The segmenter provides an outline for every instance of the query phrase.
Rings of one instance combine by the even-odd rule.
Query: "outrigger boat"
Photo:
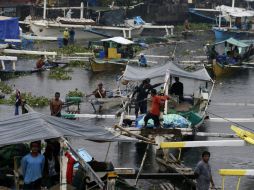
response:
[[[32,18],[28,18],[24,21],[22,23],[28,24],[35,35],[40,36],[47,37],[45,36],[52,37],[61,37],[63,32],[65,28],[74,28],[75,32],[76,32],[75,37],[77,39],[83,39],[87,40],[92,39],[96,39],[104,37],[121,36],[131,38],[131,37],[140,35],[143,30],[143,26],[137,22],[132,19],[126,20],[123,26],[104,26],[99,24],[95,21],[91,19],[84,18],[84,5],[82,1],[80,7],[59,7],[47,8],[47,2],[48,1],[44,0],[43,15],[43,19],[39,20],[33,20]],[[66,10],[70,10],[66,17],[59,17],[55,20],[46,20],[46,12],[51,9],[54,10],[64,10],[64,16]],[[80,18],[71,18],[71,9],[76,9],[80,10]],[[100,13],[97,20],[99,21],[100,17]]]
[[[229,39],[222,41],[219,42],[208,46],[208,50],[207,53],[209,59],[208,62],[212,64],[213,72],[216,77],[227,75],[231,74],[232,72],[237,70],[240,68],[246,68],[246,66],[251,66],[247,64],[251,57],[254,53],[253,44],[254,42],[251,40],[237,40],[233,38],[229,38]]]
[[[191,72],[183,70],[181,67],[172,62],[168,62],[167,64],[150,68],[144,68],[132,66],[128,65],[123,75],[123,79],[130,82],[137,81],[141,81],[147,78],[155,78],[165,76],[163,90],[167,96],[168,93],[173,81],[173,77],[180,77],[185,86],[184,95],[184,100],[179,103],[179,97],[172,95],[172,98],[177,102],[176,106],[172,101],[167,101],[164,112],[163,119],[163,123],[164,129],[157,129],[165,132],[161,133],[166,133],[172,129],[176,129],[184,132],[196,130],[202,125],[204,120],[206,116],[206,110],[208,106],[211,96],[213,89],[214,83],[204,67],[198,70]],[[131,127],[128,129],[137,131],[137,129],[140,130],[140,124],[138,123],[142,121],[143,116],[140,121],[136,121],[136,125],[136,129]],[[181,126],[181,122],[177,124],[176,120],[184,121]],[[125,118],[129,117],[130,112],[128,112]],[[130,106],[132,104],[127,104]],[[141,129],[143,131],[146,129]],[[127,109],[130,110],[131,108]]]
[[[122,37],[114,37],[112,38],[104,39],[98,42],[92,42],[90,47],[93,51],[95,53],[95,57],[90,58],[89,61],[90,65],[89,69],[93,72],[99,72],[103,71],[116,70],[120,71],[120,69],[124,69],[126,66],[135,55],[134,47],[135,43],[133,41],[126,39]]]
[[[179,149],[191,147],[239,147],[249,145],[254,145],[254,133],[243,129],[239,127],[235,126],[232,125],[231,128],[235,133],[241,140],[224,140],[204,141],[190,141],[170,142],[161,142],[160,144],[160,148],[165,150],[172,149]],[[254,176],[254,170],[252,169],[221,169],[217,172],[222,176],[222,184],[221,188],[215,188],[218,189],[222,189],[222,190],[226,189],[225,186],[225,177],[228,176],[237,176],[238,180],[236,184],[236,190],[240,190],[240,185],[241,177],[246,176]],[[161,164],[161,160],[156,160],[159,161]],[[169,166],[170,164],[171,163],[167,164]]]
[[[235,0],[232,0],[232,6],[228,6],[224,5],[218,6],[213,9],[209,9],[195,8],[190,9],[190,13],[200,16],[211,21],[216,21],[216,25],[211,29],[214,31],[215,37],[218,40],[223,40],[227,39],[231,37],[238,39],[242,39],[248,37],[252,37],[254,34],[253,29],[253,25],[254,11],[251,9],[245,8],[235,7]],[[215,18],[203,14],[200,12],[209,12],[214,13],[216,14]]]

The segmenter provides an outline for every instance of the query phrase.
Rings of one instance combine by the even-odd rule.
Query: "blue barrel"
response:
[[[99,53],[99,57],[100,59],[104,59],[105,57],[105,51],[100,51]]]

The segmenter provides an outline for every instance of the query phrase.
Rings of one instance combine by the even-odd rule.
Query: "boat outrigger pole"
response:
[[[44,0],[43,14],[43,20],[46,20],[46,12],[47,0]]]

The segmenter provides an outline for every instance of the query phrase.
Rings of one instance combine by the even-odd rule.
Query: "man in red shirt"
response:
[[[144,119],[145,124],[144,127],[147,127],[147,123],[149,119],[152,119],[154,122],[154,126],[156,127],[160,127],[160,123],[159,119],[160,113],[160,107],[163,106],[164,106],[166,100],[169,100],[169,96],[159,96],[157,95],[157,91],[154,89],[151,90],[152,101],[152,105],[150,110],[151,111],[147,113]]]

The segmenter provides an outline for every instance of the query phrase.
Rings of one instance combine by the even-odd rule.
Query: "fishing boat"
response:
[[[228,75],[242,68],[246,68],[246,66],[245,62],[248,62],[253,54],[254,54],[253,47],[253,41],[251,40],[237,40],[233,38],[229,38],[229,39],[222,41],[219,42],[208,46],[207,51],[208,58],[208,62],[212,64],[213,74],[217,77]]]
[[[232,6],[221,5],[216,7],[213,9],[207,9],[193,8],[189,11],[193,14],[198,15],[205,19],[214,20],[214,17],[206,16],[203,15],[205,14],[200,14],[197,12],[208,12],[215,13],[215,18],[216,24],[212,29],[214,32],[216,40],[223,40],[227,39],[231,37],[238,39],[243,39],[247,37],[251,37],[254,35],[253,28],[253,24],[252,24],[254,16],[254,11],[250,9],[245,8],[235,7],[235,0],[232,0]]]
[[[99,72],[103,71],[116,70],[120,71],[120,70],[125,68],[129,61],[131,59],[135,56],[134,53],[135,53],[133,48],[134,44],[134,42],[129,40],[122,37],[112,37],[114,38],[110,38],[104,39],[98,42],[92,42],[90,46],[90,47],[93,51],[95,53],[95,57],[90,58],[89,61],[90,65],[89,69],[93,72]]]
[[[128,65],[123,75],[123,79],[130,82],[135,81],[141,81],[147,78],[151,78],[149,79],[165,76],[163,90],[167,96],[172,85],[173,77],[177,77],[181,78],[183,82],[186,89],[184,89],[184,97],[182,101],[180,101],[178,96],[171,95],[172,99],[178,103],[174,104],[173,101],[166,101],[163,117],[163,129],[157,129],[165,132],[161,133],[168,133],[165,131],[169,130],[176,129],[184,132],[196,130],[202,125],[206,116],[206,110],[208,106],[213,89],[214,83],[204,67],[204,66],[200,69],[193,71],[187,71],[183,69],[178,65],[172,62],[168,62],[167,64],[153,67],[151,68],[144,68]],[[142,130],[148,130],[146,129],[142,129],[142,120],[144,116],[140,117],[135,122],[134,126]],[[177,124],[176,120],[183,121],[181,125],[181,122]],[[126,115],[127,119],[130,113],[127,113]],[[154,125],[151,123],[151,128]]]
[[[122,25],[116,26],[107,26],[101,25],[89,18],[89,19],[83,17],[84,13],[84,6],[82,1],[81,7],[65,7],[47,8],[47,4],[46,0],[44,0],[43,19],[39,20],[34,20],[30,17],[27,17],[23,23],[29,24],[32,31],[35,35],[45,37],[62,37],[63,31],[67,28],[73,28],[75,31],[75,39],[86,39],[84,40],[103,38],[101,37],[106,37],[121,36],[130,38],[141,34],[143,30],[143,27],[132,19],[126,19]],[[64,13],[67,9],[69,10],[66,17],[59,17],[55,20],[46,20],[46,11],[50,9],[53,10],[57,9],[60,10],[64,10]],[[80,18],[71,18],[71,9],[80,9]]]
[[[14,75],[12,74],[17,75],[28,74],[41,72],[49,70],[60,66],[63,67],[67,66],[67,64],[51,61],[47,61],[45,65],[41,68],[36,68],[32,67],[23,69],[17,69],[16,67],[17,57],[9,56],[0,56],[1,65],[0,68],[0,72],[1,76]]]

